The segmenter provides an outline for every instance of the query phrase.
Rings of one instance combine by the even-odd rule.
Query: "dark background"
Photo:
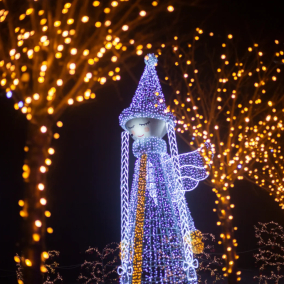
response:
[[[61,270],[68,283],[74,282],[80,271],[79,265],[84,262],[84,251],[90,246],[96,246],[102,249],[108,242],[120,242],[120,135],[122,130],[118,123],[118,116],[124,108],[128,107],[138,85],[125,74],[119,84],[120,95],[111,87],[107,87],[100,91],[94,101],[78,106],[71,106],[61,119],[64,125],[61,129],[54,128],[60,135],[60,139],[52,141],[55,152],[48,176],[48,202],[47,207],[53,215],[48,220],[48,225],[54,228],[54,233],[47,238],[47,248],[61,251],[60,265],[69,265],[78,264],[77,268]],[[23,198],[22,166],[24,158],[25,135],[27,123],[21,112],[14,110],[12,100],[8,100],[2,93],[0,97],[0,222],[0,283],[15,283],[15,264],[13,260],[15,253],[20,253],[19,242],[21,235],[21,219],[19,212],[18,200]],[[254,1],[218,1],[213,4],[206,0],[200,7],[194,7],[188,18],[187,30],[198,26],[221,36],[231,33],[244,42],[254,39],[259,43],[263,40],[281,39],[284,25],[283,17],[284,5],[277,1],[264,2]],[[250,184],[239,182],[232,193],[232,202],[236,205],[233,213],[234,223],[239,229],[235,234],[239,244],[237,250],[240,254],[239,266],[244,269],[255,270],[253,252],[240,253],[257,248],[253,226],[259,222],[268,222],[272,220],[284,225],[283,212],[269,194]],[[197,228],[204,232],[214,233],[218,236],[220,232],[216,225],[217,215],[213,212],[215,197],[210,188],[201,183],[196,190],[185,194]],[[133,71],[138,80],[142,74],[144,65],[142,56],[140,62]],[[190,148],[178,137],[179,153],[188,152]],[[130,168],[133,168],[134,158],[131,152]],[[216,251],[222,253],[222,247],[216,244]],[[168,96],[165,90],[166,101]]]

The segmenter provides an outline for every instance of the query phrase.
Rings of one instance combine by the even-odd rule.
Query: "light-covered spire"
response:
[[[148,54],[145,58],[145,63],[146,65],[138,86],[129,108],[125,108],[119,117],[119,122],[122,128],[126,129],[125,126],[126,122],[134,118],[144,117],[153,118],[164,120],[170,124],[174,124],[174,116],[169,112],[167,110],[164,97],[159,80],[155,67],[158,61],[154,54]]]

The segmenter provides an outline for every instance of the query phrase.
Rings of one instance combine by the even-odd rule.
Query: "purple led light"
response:
[[[8,98],[11,98],[12,96],[12,91],[8,91],[6,94],[7,99]]]

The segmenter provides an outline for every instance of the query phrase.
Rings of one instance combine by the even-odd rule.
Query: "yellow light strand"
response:
[[[143,242],[144,225],[145,203],[146,181],[146,169],[147,155],[143,154],[141,158],[141,162],[139,172],[139,177],[137,197],[138,197],[136,215],[135,231],[134,240],[134,245],[133,268],[133,273],[132,284],[140,284],[142,275],[142,255],[143,247],[142,240]]]

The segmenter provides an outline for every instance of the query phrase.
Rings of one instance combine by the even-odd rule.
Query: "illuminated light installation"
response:
[[[193,190],[197,185],[199,181],[205,179],[207,175],[202,158],[198,151],[179,155],[175,135],[175,118],[166,108],[164,97],[155,68],[158,59],[151,53],[145,59],[146,66],[131,104],[129,108],[125,109],[119,117],[120,126],[125,130],[122,134],[121,185],[121,265],[118,269],[121,283],[197,283],[197,276],[195,270],[198,266],[198,261],[193,259],[192,236],[196,230],[184,196],[185,191]],[[137,160],[135,166],[131,192],[129,201],[128,179],[129,135],[135,140],[132,147],[133,153]],[[168,133],[171,156],[167,152],[167,143],[161,138]]]

